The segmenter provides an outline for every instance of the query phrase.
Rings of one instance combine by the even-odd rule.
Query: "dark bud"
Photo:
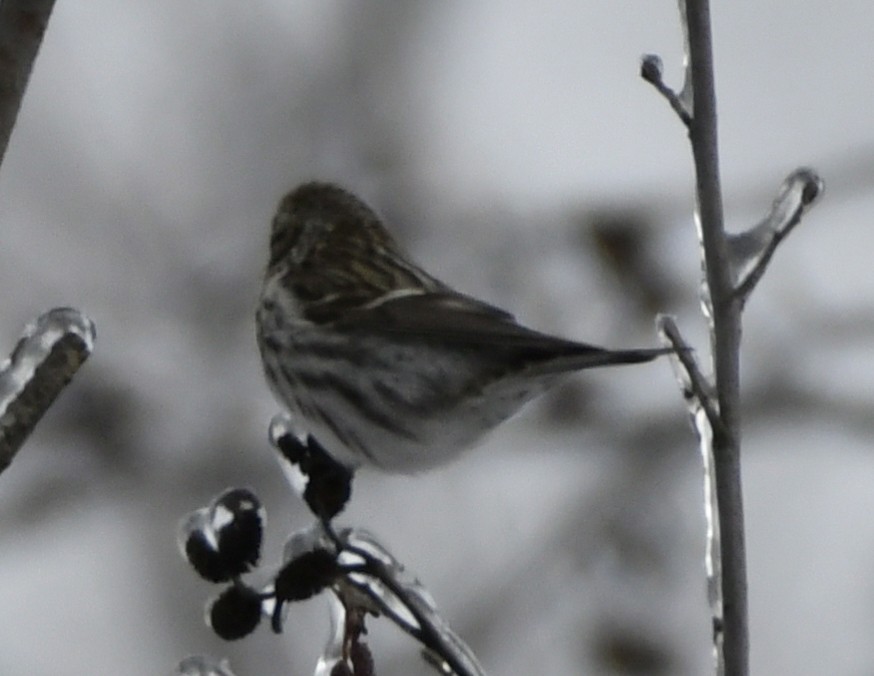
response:
[[[824,183],[820,177],[811,169],[804,168],[796,172],[800,174],[805,182],[802,192],[802,204],[806,206],[810,205],[818,199],[824,190]]]
[[[252,633],[260,621],[262,614],[262,599],[258,592],[243,585],[236,584],[229,587],[213,601],[208,611],[208,623],[218,636],[227,641],[240,639]]]
[[[306,472],[305,466],[308,460],[310,452],[308,446],[296,436],[290,432],[284,432],[271,440],[276,448],[285,459],[292,464],[301,467],[302,471]]]
[[[316,549],[305,553],[289,561],[279,572],[274,583],[275,594],[278,601],[299,601],[307,599],[322,591],[336,579],[339,569],[335,554],[325,549]]]
[[[185,556],[201,577],[212,582],[225,582],[249,571],[259,560],[264,524],[264,514],[258,498],[248,489],[231,489],[216,498],[208,508],[199,510],[190,516],[183,526],[183,548]]]
[[[271,423],[270,440],[281,456],[283,460],[291,464],[302,476],[305,482],[302,486],[302,497],[314,515],[323,520],[328,521],[337,515],[346,505],[351,495],[352,471],[334,459],[313,436],[308,435],[305,441],[294,434],[281,416],[277,416]],[[301,487],[294,485],[295,489],[299,491]]]
[[[308,480],[303,497],[311,511],[318,517],[325,520],[330,520],[343,510],[351,495],[352,471],[332,458],[313,436],[308,436],[309,461],[307,470]]]
[[[653,54],[647,54],[642,57],[640,74],[642,78],[648,82],[655,83],[660,83],[662,80],[663,65],[660,57]]]

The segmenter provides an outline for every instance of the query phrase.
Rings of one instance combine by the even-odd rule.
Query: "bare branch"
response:
[[[8,466],[21,446],[45,412],[91,353],[95,336],[95,329],[92,321],[73,308],[57,308],[44,314],[28,327],[7,361],[0,368],[0,473]]]
[[[4,157],[36,56],[40,45],[54,4],[54,0],[1,0],[0,5],[0,163]]]
[[[718,150],[716,97],[709,1],[705,0],[685,0],[685,20],[688,37],[688,59],[691,75],[693,110],[690,137],[695,167],[699,233],[702,245],[705,275],[710,316],[715,379],[718,395],[721,426],[712,429],[712,451],[721,543],[721,581],[724,623],[718,627],[724,631],[715,634],[714,648],[717,653],[717,669],[734,676],[746,676],[748,672],[749,644],[746,556],[740,459],[740,416],[739,355],[742,305],[736,302],[725,234]]]

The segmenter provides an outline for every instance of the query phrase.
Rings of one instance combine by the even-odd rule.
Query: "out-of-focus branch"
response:
[[[44,34],[55,0],[0,0],[0,163],[2,163],[36,56]]]
[[[92,351],[95,334],[94,323],[77,310],[70,308],[58,308],[45,313],[29,326],[6,362],[0,366],[0,472],[4,471],[42,416]]]

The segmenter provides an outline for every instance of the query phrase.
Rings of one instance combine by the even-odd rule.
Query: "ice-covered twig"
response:
[[[693,420],[700,411],[704,413],[712,427],[721,426],[715,388],[712,383],[701,371],[693,350],[681,335],[673,317],[666,315],[658,315],[656,322],[656,327],[664,345],[674,348],[671,358],[671,363]]]
[[[817,201],[824,189],[824,183],[814,170],[807,168],[798,168],[784,180],[769,212],[761,222],[743,233],[728,236],[729,257],[734,281],[734,295],[744,304],[763,275],[778,245],[800,221],[805,211]]]
[[[269,436],[272,444],[278,452],[280,463],[294,490],[302,497],[321,524],[321,532],[333,545],[343,578],[348,584],[334,586],[347,619],[359,612],[376,610],[421,643],[427,650],[432,664],[439,665],[445,674],[453,673],[459,676],[481,676],[484,672],[469,647],[450,629],[421,584],[407,580],[403,574],[404,568],[373,535],[363,530],[347,528],[337,532],[331,521],[343,508],[351,493],[352,472],[334,461],[313,436],[302,438],[295,433],[293,421],[281,413],[271,420]],[[315,548],[320,537],[310,535],[310,544],[300,544],[308,538],[299,538],[288,558],[293,558],[308,548]],[[336,653],[336,645],[329,644],[328,653]],[[363,597],[369,601],[363,607],[358,603]],[[343,641],[349,641],[350,636],[342,636]],[[330,655],[325,655],[323,662],[329,661]],[[356,594],[348,594],[352,587]]]
[[[721,655],[723,612],[721,581],[721,551],[718,502],[716,490],[715,462],[713,454],[713,430],[722,426],[715,389],[709,379],[702,373],[688,344],[681,335],[672,316],[660,315],[657,319],[657,330],[664,344],[672,346],[676,352],[671,357],[672,366],[682,390],[692,425],[698,438],[704,471],[704,508],[707,531],[705,561],[708,595],[713,620],[714,636],[714,647],[717,657]]]
[[[93,322],[74,308],[56,308],[42,315],[27,328],[6,362],[0,366],[0,473],[9,465],[18,450],[42,416],[93,350],[95,328]]]
[[[745,676],[749,673],[749,638],[745,524],[741,472],[740,346],[742,305],[733,300],[733,286],[725,232],[718,145],[716,92],[709,0],[680,0],[688,39],[688,54],[693,105],[693,119],[689,134],[695,168],[697,207],[704,270],[711,312],[711,343],[721,425],[704,431],[713,433],[699,438],[699,442],[707,445],[713,461],[712,470],[705,468],[707,481],[712,482],[718,514],[722,612],[714,617],[722,617],[713,644],[717,672]]]
[[[666,100],[686,127],[691,130],[694,108],[688,25],[686,18],[686,5],[685,0],[678,0],[684,43],[684,78],[682,87],[679,92],[675,91],[664,82],[662,60],[658,55],[652,54],[644,55],[641,61],[641,67],[640,74],[643,79],[651,84]]]
[[[2,162],[17,116],[25,89],[54,4],[54,0],[1,0],[0,5],[0,162]]]
[[[437,611],[435,604],[425,589],[418,581],[406,579],[403,567],[371,533],[355,529],[345,529],[337,533],[327,522],[323,527],[338,549],[341,566],[347,580],[359,593],[363,593],[386,617],[417,640],[426,648],[429,662],[445,674],[455,674],[459,676],[484,676],[485,672],[471,650],[451,629]],[[341,587],[338,593],[347,609],[353,603],[348,595],[344,595]]]
[[[194,655],[183,659],[177,666],[175,676],[234,676],[227,659],[215,659],[208,656],[200,655]]]
[[[716,541],[708,534],[708,555],[719,554],[722,612],[714,612],[714,647],[717,671],[739,676],[748,674],[748,633],[746,554],[740,462],[740,396],[739,363],[742,303],[735,297],[728,239],[725,232],[719,162],[714,67],[709,0],[678,0],[685,42],[686,79],[681,94],[675,96],[690,113],[687,124],[695,168],[696,186],[696,219],[703,260],[703,309],[710,322],[713,367],[718,409],[705,411],[701,398],[702,409],[693,417],[706,466],[705,490],[708,494],[705,511],[718,507],[718,529],[721,546],[715,551],[709,544]],[[660,70],[653,68],[649,78],[660,80]],[[716,562],[708,561],[708,572]],[[712,425],[710,420],[719,420],[719,425]]]
[[[666,100],[686,127],[690,126],[692,118],[691,106],[689,105],[686,85],[678,94],[664,82],[662,60],[657,54],[647,54],[642,58],[640,73],[641,77],[655,88]]]

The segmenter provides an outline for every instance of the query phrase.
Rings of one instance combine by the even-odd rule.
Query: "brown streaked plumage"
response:
[[[518,324],[509,313],[460,293],[420,269],[404,255],[373,211],[354,195],[330,183],[307,183],[290,192],[281,202],[272,226],[269,259],[257,315],[258,340],[267,379],[276,397],[335,458],[350,466],[371,463],[390,471],[412,472],[447,462],[567,373],[591,367],[646,362],[669,350],[657,349],[613,351],[544,334]]]

